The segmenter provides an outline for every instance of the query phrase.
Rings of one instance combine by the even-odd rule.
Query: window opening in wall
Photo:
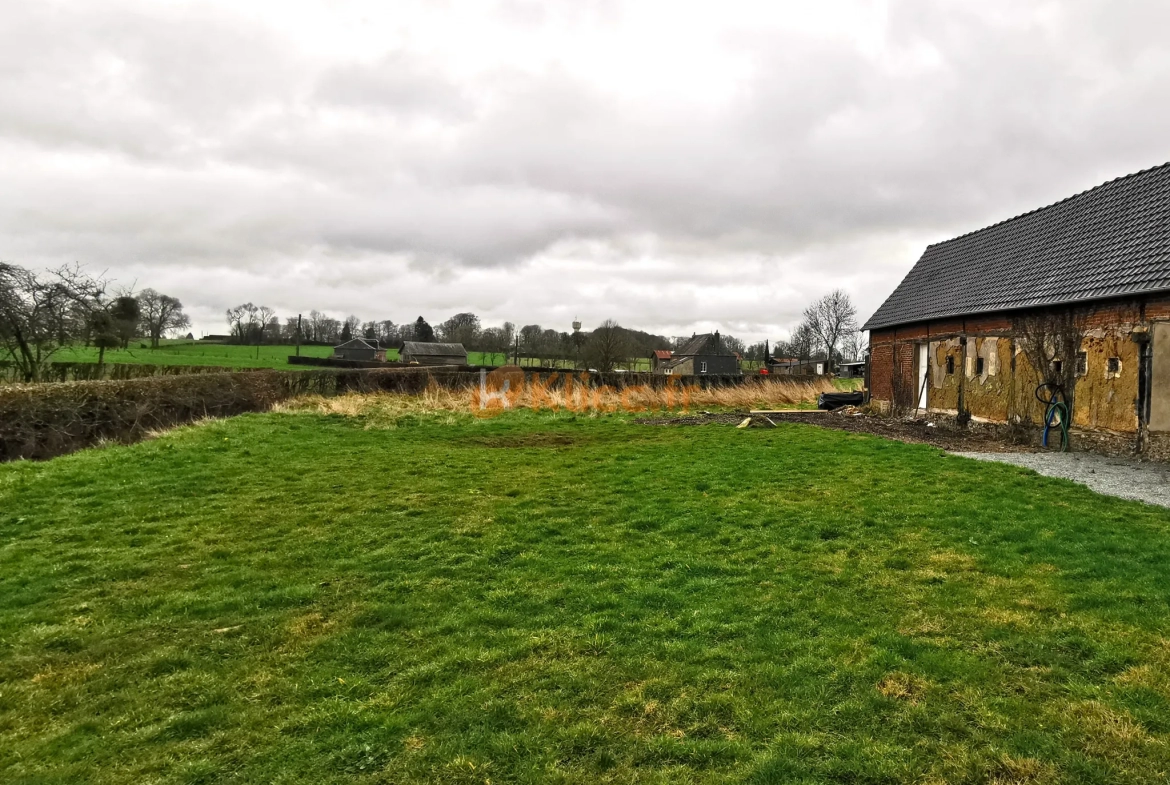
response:
[[[984,372],[985,364],[985,358],[979,356],[976,361],[976,374],[981,376]]]
[[[1075,372],[1076,376],[1085,376],[1087,373],[1087,355],[1085,352],[1077,353]]]
[[[1107,361],[1107,372],[1116,374],[1120,372],[1120,359],[1117,357],[1110,357]]]
[[[1063,370],[1063,362],[1060,360],[1054,360],[1052,364],[1053,373],[1055,377],[1059,378],[1062,374]]]
[[[952,356],[947,356],[946,361],[946,373],[953,376],[955,368],[955,358]]]
[[[707,371],[707,362],[701,362],[700,365],[701,365],[700,372],[702,373],[706,373]]]

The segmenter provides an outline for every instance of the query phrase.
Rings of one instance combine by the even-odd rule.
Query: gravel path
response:
[[[1166,507],[1170,507],[1170,465],[1103,456],[1090,453],[1015,453],[955,452],[954,454],[974,459],[1007,463],[1031,469],[1043,475],[1071,480],[1082,484],[1099,493]]]

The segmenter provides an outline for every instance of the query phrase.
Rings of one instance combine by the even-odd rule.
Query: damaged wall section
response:
[[[1036,338],[1022,334],[1019,314],[1001,314],[875,330],[871,335],[871,398],[912,410],[914,397],[903,395],[901,404],[894,403],[898,390],[915,389],[917,371],[913,358],[916,345],[928,345],[928,409],[945,412],[964,412],[989,421],[1040,425],[1045,407],[1035,396],[1036,387],[1046,379],[1069,379],[1073,388],[1073,425],[1079,428],[1133,434],[1143,430],[1170,433],[1170,298],[1160,297],[1097,304],[1079,308],[1079,351],[1072,357],[1054,357],[1053,368],[1034,369],[1023,344]],[[1153,360],[1149,424],[1141,423],[1138,404],[1141,363],[1141,341],[1148,330],[1152,340]]]

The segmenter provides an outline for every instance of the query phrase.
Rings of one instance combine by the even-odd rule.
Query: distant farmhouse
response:
[[[671,359],[658,365],[655,372],[667,375],[738,375],[740,371],[737,355],[725,347],[719,333],[701,334],[695,335],[675,351]]]
[[[404,362],[422,365],[447,365],[460,366],[467,365],[467,352],[461,343],[432,343],[405,341],[399,357]]]
[[[661,373],[660,368],[669,363],[673,356],[673,352],[669,350],[654,350],[650,357],[650,363],[651,371],[655,373]]]
[[[865,361],[849,361],[847,362],[840,362],[836,363],[837,369],[837,375],[842,378],[864,378],[866,365]]]
[[[769,373],[777,375],[798,375],[802,376],[815,375],[825,375],[826,360],[802,360],[794,358],[773,358],[767,363]]]
[[[884,405],[957,414],[999,422],[1037,422],[1054,398],[1067,400],[1073,426],[1136,436],[1135,447],[1145,449],[1147,434],[1170,434],[1170,163],[1112,181],[1049,206],[928,247],[914,268],[862,328],[870,331],[872,399]]]
[[[356,338],[334,347],[333,359],[363,361],[386,361],[386,355],[385,350],[361,338]]]

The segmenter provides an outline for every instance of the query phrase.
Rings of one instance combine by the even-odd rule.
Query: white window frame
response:
[[[704,373],[704,374],[708,372],[708,365],[706,361],[700,361],[700,373]]]

